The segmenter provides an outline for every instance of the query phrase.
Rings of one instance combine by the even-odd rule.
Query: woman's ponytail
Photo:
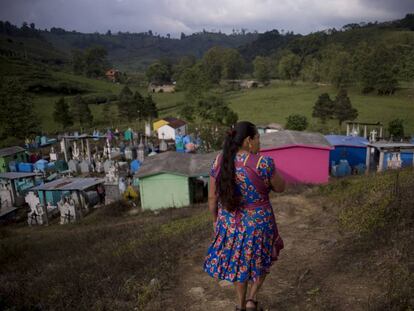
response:
[[[219,199],[225,209],[231,212],[235,210],[240,202],[240,198],[236,195],[235,170],[235,156],[242,145],[245,138],[248,137],[254,138],[257,132],[255,125],[245,121],[237,123],[234,127],[228,131],[224,141],[220,167],[220,173],[217,179],[217,188]]]

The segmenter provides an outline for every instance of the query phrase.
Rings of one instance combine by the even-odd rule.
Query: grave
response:
[[[63,197],[58,203],[58,207],[60,214],[60,225],[65,224],[72,223],[76,222],[77,218],[76,208],[75,205],[75,201],[70,197]]]
[[[80,165],[80,170],[82,174],[86,174],[90,173],[92,169],[90,163],[88,162],[90,161],[84,160],[80,163],[79,167]]]
[[[74,173],[79,173],[80,169],[79,162],[76,160],[73,159],[68,162],[68,167],[69,171],[73,172]]]

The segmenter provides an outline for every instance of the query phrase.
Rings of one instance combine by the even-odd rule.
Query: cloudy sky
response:
[[[414,0],[0,0],[0,20],[7,20],[20,26],[23,21],[34,22],[37,28],[61,27],[70,30],[75,30],[83,32],[106,32],[109,28],[113,32],[120,31],[141,32],[150,30],[164,35],[169,33],[175,36],[182,32],[188,34],[202,29],[229,32],[234,28],[238,29],[245,28],[251,31],[256,30],[261,32],[273,29],[282,29],[304,34],[315,31],[334,27],[338,28],[350,22],[373,21],[384,21],[402,18],[406,13],[414,12]]]

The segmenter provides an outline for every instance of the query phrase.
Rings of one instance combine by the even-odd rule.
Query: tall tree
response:
[[[244,65],[244,61],[242,57],[238,51],[234,49],[229,48],[224,51],[223,59],[222,72],[222,74],[223,78],[228,79],[239,79],[243,71]]]
[[[177,88],[185,91],[186,102],[187,101],[191,103],[195,103],[198,99],[202,98],[204,93],[212,86],[207,76],[201,63],[198,63],[190,68],[185,69],[181,75],[179,80],[177,82]]]
[[[143,96],[137,91],[136,91],[133,99],[134,105],[137,112],[137,116],[140,121],[147,117],[146,114],[145,104],[145,100]]]
[[[204,55],[202,59],[202,63],[203,69],[210,83],[214,84],[218,84],[222,78],[223,64],[223,57],[224,49],[220,47],[213,47],[207,51]]]
[[[301,67],[301,59],[296,54],[292,53],[288,53],[281,58],[279,62],[278,67],[279,74],[282,79],[286,79],[291,81],[293,84],[298,78],[300,73]]]
[[[61,124],[63,129],[65,129],[73,125],[73,117],[70,111],[69,104],[65,101],[64,97],[61,97],[56,103],[55,101],[53,117],[55,122]]]
[[[254,59],[253,63],[254,67],[254,75],[256,79],[265,84],[268,84],[270,80],[270,61],[267,57],[258,56]]]
[[[171,82],[171,72],[168,66],[160,61],[156,61],[150,65],[146,71],[146,76],[149,82],[152,83],[158,83],[160,84],[167,83]]]
[[[350,100],[347,94],[347,93],[346,89],[341,89],[335,99],[334,104],[334,114],[335,118],[339,121],[339,125],[341,126],[343,121],[350,120],[350,121],[354,120],[358,117],[358,113],[357,109],[353,108]]]
[[[322,93],[318,98],[313,107],[312,117],[320,119],[322,123],[324,123],[329,119],[333,118],[334,114],[334,103],[330,98],[328,93]]]
[[[74,120],[74,121],[79,123],[81,127],[89,127],[93,125],[93,116],[89,107],[89,106],[85,100],[79,94],[74,97],[72,105],[72,113]]]
[[[135,113],[133,112],[134,106],[133,94],[131,90],[130,90],[128,86],[124,86],[124,88],[120,91],[118,103],[118,116],[121,120],[125,120],[132,121],[134,117],[136,117]]]
[[[39,122],[37,117],[34,112],[32,100],[22,87],[19,81],[13,79],[11,80],[3,80],[0,84],[0,106],[2,110],[0,114],[0,130],[2,133],[2,138],[5,139],[11,137],[15,137],[19,139],[23,139],[30,135],[39,131]]]
[[[152,96],[149,93],[149,95],[145,97],[144,102],[145,111],[147,119],[148,118],[153,119],[158,117],[158,111],[156,103],[153,100]]]
[[[101,46],[96,46],[87,49],[84,54],[85,72],[88,77],[99,77],[105,75],[105,70],[108,66],[108,62],[106,58],[107,56],[107,52],[105,48]]]
[[[85,61],[83,52],[79,50],[73,50],[72,53],[72,68],[74,73],[79,75],[84,73],[85,67]]]

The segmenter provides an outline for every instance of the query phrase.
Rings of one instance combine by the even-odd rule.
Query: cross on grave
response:
[[[78,149],[76,141],[73,144],[73,148],[72,155],[74,160],[79,160],[80,158],[80,150]]]
[[[374,129],[374,131],[373,129],[370,133],[370,137],[369,138],[370,142],[376,142],[376,140],[378,132]]]

